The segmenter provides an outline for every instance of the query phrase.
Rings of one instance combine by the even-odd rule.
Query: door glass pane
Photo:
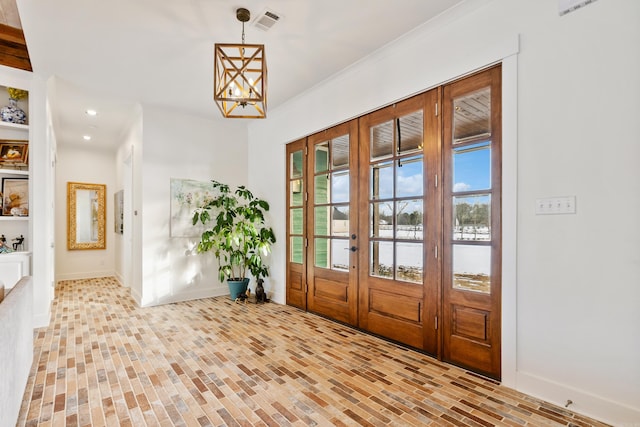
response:
[[[331,203],[349,203],[349,171],[347,170],[345,171],[335,172],[330,175],[332,176],[331,183]]]
[[[423,114],[422,110],[420,110],[399,118],[396,124],[396,128],[398,144],[398,153],[403,154],[412,151],[422,150],[423,144]]]
[[[481,190],[491,189],[491,151],[490,140],[479,143],[456,148],[453,151],[453,192]]]
[[[349,240],[343,239],[331,239],[331,249],[332,253],[331,262],[331,267],[333,270],[348,271],[349,269],[349,256],[350,252],[349,250],[350,244]]]
[[[296,263],[302,264],[303,260],[303,238],[299,236],[293,236],[290,238],[291,244],[291,262]]]
[[[371,174],[370,178],[371,186],[371,199],[384,199],[393,197],[393,162],[387,161],[371,165]]]
[[[303,155],[302,151],[296,151],[291,153],[290,160],[290,178],[301,178],[302,176],[303,167],[302,163],[303,159]]]
[[[398,161],[397,174],[396,197],[422,196],[423,192],[423,160],[422,156],[417,156],[401,159]]]
[[[314,181],[315,185],[314,189],[315,201],[316,204],[325,204],[329,203],[329,175],[319,175],[314,177]]]
[[[290,200],[291,206],[303,206],[303,190],[304,192],[303,186],[302,179],[297,179],[290,182]]]
[[[414,199],[412,200],[402,200],[396,202],[396,233],[395,237],[398,239],[409,239],[422,240],[423,236],[422,230],[423,220],[423,199]]]
[[[327,236],[329,235],[329,214],[330,206],[318,206],[314,208],[314,235]]]
[[[349,236],[349,205],[346,206],[334,206],[331,213],[332,217],[331,226],[331,236]]]
[[[453,245],[453,281],[452,285],[454,289],[464,290],[489,294],[490,290],[491,254],[491,246],[465,245]]]
[[[453,124],[453,143],[455,144],[479,138],[486,138],[491,136],[491,95],[490,86],[477,91],[454,99],[453,104],[454,111]]]
[[[397,264],[396,279],[398,280],[422,284],[423,268],[423,243],[396,242],[397,255]]]
[[[316,267],[325,268],[329,267],[329,238],[315,238],[314,251],[314,262]]]
[[[471,195],[473,196],[453,197],[453,240],[491,241],[491,220],[490,216],[491,210],[491,195]]]
[[[370,203],[370,237],[376,237],[393,238],[393,206],[392,202],[385,202],[379,203]]]
[[[323,172],[328,170],[329,166],[329,141],[324,142],[314,145],[315,154],[315,172]]]
[[[393,278],[393,242],[372,241],[370,244],[370,275],[373,276],[385,278]]]
[[[395,121],[389,121],[372,127],[370,132],[370,145],[371,159],[376,159],[393,155],[394,141],[394,125]]]
[[[349,163],[349,135],[344,135],[339,137],[332,140],[332,169],[338,169],[348,167]]]
[[[294,209],[290,209],[290,234],[303,234],[303,208],[296,208]]]

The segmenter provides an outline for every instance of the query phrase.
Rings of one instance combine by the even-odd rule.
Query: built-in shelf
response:
[[[29,218],[29,216],[19,216],[3,215],[5,216],[0,216],[0,221],[27,221]]]
[[[0,121],[0,128],[12,129],[21,130],[28,130],[29,126],[25,124],[19,124],[7,122]]]
[[[28,176],[30,171],[26,170],[8,169],[4,168],[0,168],[0,175],[8,174],[17,175],[21,175]]]

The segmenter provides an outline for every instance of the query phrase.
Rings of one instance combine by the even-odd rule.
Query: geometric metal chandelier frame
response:
[[[224,117],[231,118],[265,118],[267,107],[267,71],[264,45],[244,44],[244,23],[251,19],[248,9],[241,8],[236,11],[237,19],[242,22],[242,44],[215,44],[214,83],[214,98]]]

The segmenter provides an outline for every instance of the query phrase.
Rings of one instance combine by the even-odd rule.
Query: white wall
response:
[[[123,133],[122,142],[116,152],[116,181],[114,192],[123,191],[124,215],[123,234],[114,232],[115,266],[115,275],[123,286],[131,288],[132,294],[139,298],[142,292],[141,267],[141,238],[140,233],[134,230],[140,230],[141,219],[140,215],[134,215],[134,211],[140,211],[140,201],[142,189],[140,175],[142,160],[142,108],[138,105],[135,110],[127,130]]]
[[[115,272],[115,250],[113,242],[113,195],[116,187],[115,173],[116,169],[114,153],[106,151],[99,151],[92,149],[83,149],[77,146],[65,146],[59,143],[57,151],[56,186],[57,203],[55,209],[56,234],[55,259],[56,281],[63,280],[97,277],[113,276]],[[67,190],[67,182],[76,182],[98,184],[106,184],[106,249],[86,250],[67,250],[67,243]]]
[[[512,360],[502,361],[508,385],[562,405],[569,399],[574,402],[570,409],[616,423],[640,422],[640,288],[637,281],[640,274],[640,228],[628,225],[640,210],[640,173],[637,164],[640,153],[640,108],[637,100],[640,93],[640,3],[636,0],[602,0],[560,18],[557,0],[472,0],[449,12],[270,113],[267,120],[253,122],[249,128],[249,184],[259,196],[266,197],[272,205],[272,222],[280,241],[274,247],[270,284],[275,287],[274,300],[285,301],[285,205],[284,180],[286,143],[449,80],[506,57],[504,97],[514,100],[503,114],[505,129],[515,137],[504,137],[505,150],[517,157],[503,167],[510,185],[517,180],[517,192],[508,193],[504,220],[518,230],[505,230],[505,241],[516,241],[517,255],[505,254],[505,269],[513,274],[503,284],[503,314],[516,332],[503,337],[503,349],[513,349]],[[578,208],[576,215],[534,216],[535,198],[575,194]]]
[[[228,293],[227,285],[219,282],[217,278],[217,267],[214,262],[213,254],[196,254],[193,250],[198,238],[170,237],[169,229],[170,209],[170,178],[176,178],[206,181],[213,179],[235,186],[247,183],[247,149],[246,124],[243,120],[216,121],[179,114],[173,111],[145,105],[143,109],[143,140],[141,181],[143,190],[141,196],[141,214],[144,220],[141,225],[142,249],[141,295],[133,294],[140,305],[145,306],[224,294]]]

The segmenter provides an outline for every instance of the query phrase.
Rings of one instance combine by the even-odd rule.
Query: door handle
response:
[[[357,251],[357,247],[355,246],[351,246],[350,249],[351,252],[355,252]]]

